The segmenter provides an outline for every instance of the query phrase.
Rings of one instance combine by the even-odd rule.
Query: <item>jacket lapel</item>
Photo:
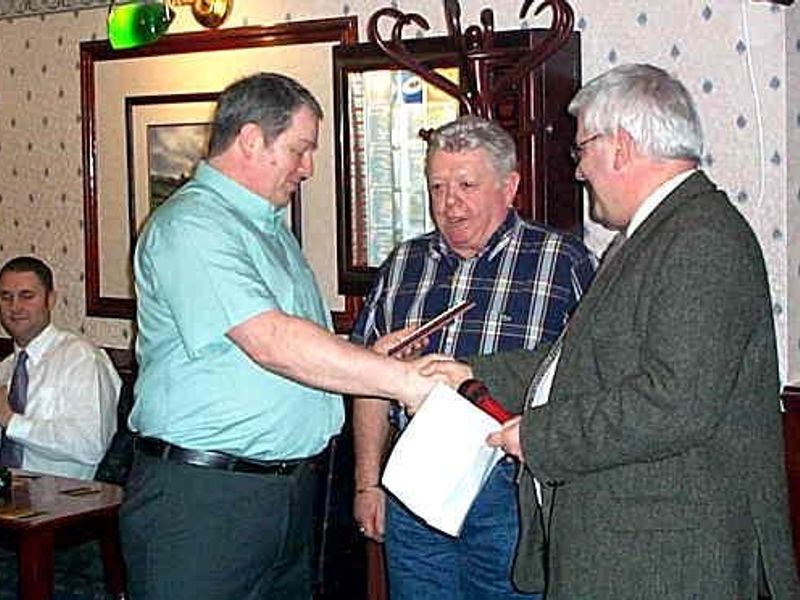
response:
[[[691,202],[696,196],[708,193],[717,188],[701,170],[689,177],[666,197],[625,242],[608,265],[599,271],[571,318],[564,338],[559,365],[566,364],[572,347],[571,341],[580,335],[590,322],[597,306],[601,304],[609,293],[613,290],[617,281],[625,269],[625,265],[635,261],[659,227],[687,202]]]

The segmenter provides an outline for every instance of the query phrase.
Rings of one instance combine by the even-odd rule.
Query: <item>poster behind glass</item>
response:
[[[351,139],[351,155],[354,159],[351,186],[355,193],[353,216],[355,222],[361,221],[363,238],[354,240],[353,252],[356,264],[378,266],[396,244],[434,228],[429,212],[424,170],[426,143],[419,135],[420,130],[434,128],[458,117],[458,103],[454,99],[428,84],[411,72],[399,70],[378,70],[350,74],[351,104],[350,109],[353,132]],[[438,70],[442,75],[457,83],[458,69],[451,68]]]

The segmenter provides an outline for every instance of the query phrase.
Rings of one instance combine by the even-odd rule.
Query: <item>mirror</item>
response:
[[[428,195],[423,174],[426,143],[418,133],[452,120],[459,115],[458,102],[409,71],[381,69],[348,73],[349,104],[347,111],[352,127],[349,152],[353,165],[351,173],[351,188],[357,192],[353,216],[356,222],[355,230],[359,232],[352,249],[355,264],[377,268],[399,242],[430,230],[434,226],[428,210]],[[457,83],[458,72],[457,68],[437,69],[444,76]]]

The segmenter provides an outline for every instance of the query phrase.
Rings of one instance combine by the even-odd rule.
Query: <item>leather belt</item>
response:
[[[301,465],[314,461],[317,456],[306,459],[296,459],[276,461],[261,461],[253,459],[247,459],[216,451],[208,451],[189,449],[174,445],[160,439],[148,437],[136,437],[134,443],[135,449],[145,455],[163,460],[176,462],[194,466],[254,474],[290,475]]]

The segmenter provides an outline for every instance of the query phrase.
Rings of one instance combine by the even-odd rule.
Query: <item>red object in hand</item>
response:
[[[482,381],[475,379],[468,379],[461,384],[458,389],[458,393],[466,398],[476,406],[491,416],[499,422],[504,423],[514,417],[515,415],[506,410],[499,401],[492,396],[487,386]]]

